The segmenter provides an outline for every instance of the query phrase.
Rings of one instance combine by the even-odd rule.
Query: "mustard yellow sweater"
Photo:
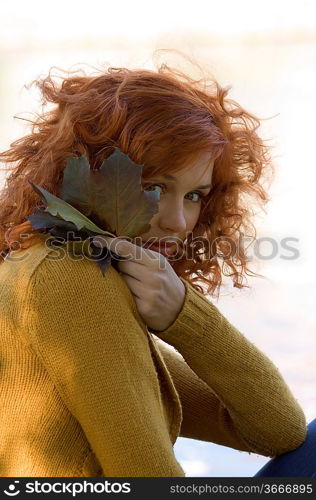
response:
[[[186,475],[174,455],[173,446],[178,436],[202,440],[270,457],[295,449],[305,440],[306,423],[304,414],[275,365],[226,319],[212,303],[185,281],[186,295],[183,307],[175,322],[166,330],[155,335],[149,331],[139,315],[130,290],[118,272],[111,266],[104,277],[96,263],[86,258],[75,259],[66,254],[61,258],[60,250],[39,242],[31,248],[12,253],[0,266],[0,476],[97,477],[180,477]],[[174,346],[176,353],[166,345]]]

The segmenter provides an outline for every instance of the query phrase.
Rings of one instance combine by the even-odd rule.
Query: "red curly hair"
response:
[[[223,89],[214,78],[195,80],[163,63],[157,70],[133,69],[111,67],[97,75],[89,76],[82,71],[68,72],[66,77],[49,76],[33,81],[41,91],[44,105],[48,102],[53,104],[52,109],[32,120],[32,133],[13,142],[8,150],[0,154],[0,161],[16,164],[4,170],[11,170],[0,196],[0,256],[2,262],[8,252],[17,248],[29,248],[36,240],[36,233],[27,219],[39,204],[38,196],[29,184],[28,179],[59,197],[67,157],[86,153],[92,169],[97,169],[117,146],[135,162],[144,165],[143,176],[169,173],[181,170],[196,157],[197,152],[212,151],[215,159],[212,190],[202,201],[200,216],[188,244],[194,238],[202,236],[202,242],[194,248],[193,258],[188,259],[186,255],[171,264],[176,272],[203,294],[218,294],[224,275],[232,278],[235,287],[244,288],[245,274],[259,276],[248,268],[249,259],[239,242],[242,235],[256,237],[256,231],[252,221],[254,204],[264,205],[269,200],[263,180],[272,179],[273,167],[268,148],[255,132],[261,123],[258,118],[227,97],[230,87]],[[227,254],[227,242],[239,250]],[[205,247],[212,248],[212,254],[205,257]],[[207,285],[207,290],[196,284],[197,280]]]

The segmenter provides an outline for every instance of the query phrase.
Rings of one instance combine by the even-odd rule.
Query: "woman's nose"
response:
[[[170,206],[165,206],[159,213],[159,219],[158,223],[163,232],[168,233],[176,234],[177,233],[182,233],[186,231],[186,221],[183,206],[178,207]]]

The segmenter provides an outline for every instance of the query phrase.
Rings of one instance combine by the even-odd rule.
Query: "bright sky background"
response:
[[[305,411],[308,420],[316,416],[316,372],[315,368],[316,330],[315,303],[316,299],[314,257],[316,242],[314,205],[316,178],[315,151],[316,81],[316,0],[266,0],[262,2],[250,0],[194,0],[161,0],[157,2],[122,0],[118,2],[59,0],[53,2],[12,0],[0,4],[0,150],[6,149],[13,140],[28,132],[26,123],[12,118],[17,115],[29,118],[28,111],[40,111],[38,96],[33,90],[26,90],[24,86],[40,76],[46,75],[52,66],[68,69],[83,64],[140,67],[153,68],[152,56],[155,49],[175,49],[181,50],[211,71],[223,86],[232,85],[230,96],[261,118],[274,117],[262,122],[261,135],[270,141],[277,168],[277,179],[271,190],[272,200],[263,216],[258,236],[274,237],[280,248],[275,259],[260,262],[260,271],[268,280],[250,280],[253,290],[223,295],[217,306],[240,330],[276,363]],[[253,475],[268,459],[246,454],[207,443],[178,438],[175,448],[176,454],[188,475],[223,476]],[[282,258],[281,240],[286,237],[298,237],[299,259],[292,261]],[[159,60],[165,61],[163,53]]]
[[[0,13],[1,22],[0,43],[11,48],[22,42],[38,39],[42,41],[73,40],[98,37],[122,35],[131,39],[141,39],[145,36],[153,36],[165,31],[169,33],[178,32],[206,31],[214,34],[227,35],[271,29],[275,30],[297,28],[315,28],[315,2],[311,0],[266,0],[262,2],[247,0],[226,0],[224,5],[216,0],[198,0],[194,2],[186,0],[161,0],[155,3],[144,1],[135,1],[122,0],[114,4],[103,0],[75,1],[56,0],[49,5],[37,0],[21,1],[14,0],[10,2],[1,2]]]

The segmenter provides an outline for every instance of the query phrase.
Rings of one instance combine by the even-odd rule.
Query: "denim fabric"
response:
[[[316,477],[316,418],[307,425],[307,435],[305,441],[296,449],[271,459],[252,477]]]

